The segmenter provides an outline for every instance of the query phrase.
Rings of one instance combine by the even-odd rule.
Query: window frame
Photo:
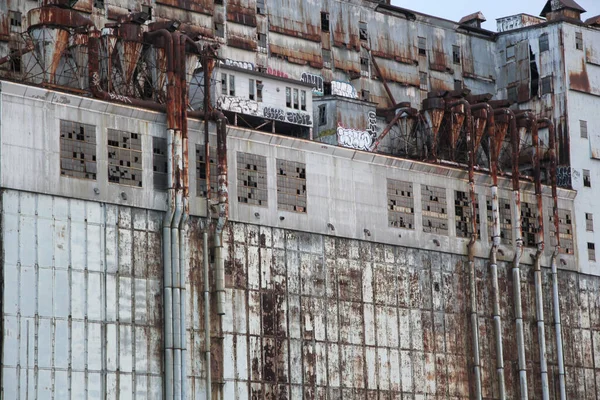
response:
[[[549,35],[546,33],[542,33],[544,34],[540,35],[538,43],[540,53],[542,53],[548,51],[549,51]]]

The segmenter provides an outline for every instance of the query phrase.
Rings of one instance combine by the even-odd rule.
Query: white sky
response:
[[[543,8],[546,2],[545,0],[421,0],[417,1],[411,0],[392,0],[392,4],[398,6],[442,18],[457,21],[463,17],[472,13],[479,11],[483,13],[487,20],[482,27],[492,31],[496,31],[496,18],[508,16],[521,13],[525,13],[538,16]],[[581,15],[583,20],[600,14],[600,0],[574,0],[588,12]]]

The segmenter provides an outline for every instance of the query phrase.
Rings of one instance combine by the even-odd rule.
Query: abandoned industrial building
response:
[[[386,399],[600,399],[600,264],[596,254],[600,163],[600,16],[581,19],[585,10],[573,0],[539,0],[540,16],[521,14],[498,19],[496,33],[480,27],[485,18],[479,11],[455,22],[372,0],[42,0],[0,0],[0,197],[2,306],[0,397],[4,399]]]

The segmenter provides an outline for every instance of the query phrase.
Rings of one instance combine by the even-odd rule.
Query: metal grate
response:
[[[438,187],[422,185],[421,187],[422,203],[423,225],[423,232],[442,234],[447,235],[448,233],[447,207],[446,190],[447,189]]]
[[[559,221],[560,246],[561,244],[560,253],[565,254],[574,254],[573,233],[572,220],[570,211],[563,209],[558,209]],[[550,243],[552,247],[556,246],[556,231],[553,218],[553,208],[549,208],[548,212],[550,224]],[[587,214],[586,215],[586,224],[587,222]]]
[[[409,229],[414,229],[414,195],[412,183],[389,179],[387,181],[388,220],[389,226],[391,227]]]
[[[466,238],[471,236],[472,232],[472,208],[470,196],[467,192],[459,191],[455,191],[455,218],[456,232],[457,236]],[[477,235],[480,239],[480,228],[479,203],[477,200],[476,205],[477,214],[476,218],[478,229]]]
[[[266,162],[266,157],[242,152],[238,152],[237,155],[238,202],[266,207],[268,204],[267,179]]]
[[[196,195],[200,197],[206,197],[207,193],[206,180],[205,145],[196,144]],[[209,146],[210,154],[209,158],[210,168],[210,184],[211,198],[217,198],[217,187],[218,181],[216,157],[216,148],[212,146]]]
[[[501,243],[507,245],[512,245],[512,224],[511,205],[509,199],[499,198],[499,205],[500,229]],[[490,196],[486,200],[488,228],[488,234],[491,240],[492,239],[493,233],[493,223],[492,202]]]
[[[307,212],[306,177],[306,164],[302,163],[277,159],[277,202],[279,210],[291,211],[303,213]]]
[[[587,121],[581,120],[580,121],[580,136],[581,138],[588,139],[588,130]]]
[[[521,213],[523,240],[523,245],[526,247],[536,247],[537,218],[537,205],[533,203],[522,202]]]
[[[165,138],[153,137],[153,180],[155,190],[168,190],[168,178],[167,176],[168,172],[167,165],[168,161],[167,154],[167,142]]]
[[[107,145],[108,155],[108,178],[109,182],[138,187],[142,187],[142,147],[141,138],[139,134],[110,129],[108,129],[108,141]]]
[[[61,166],[61,175],[79,178],[95,180],[97,174],[96,151],[96,126],[84,124],[77,122],[61,120],[60,125]]]

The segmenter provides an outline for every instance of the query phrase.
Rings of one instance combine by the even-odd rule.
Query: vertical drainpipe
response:
[[[218,218],[215,230],[214,244],[215,246],[215,282],[217,297],[217,315],[224,315],[225,293],[224,261],[222,236],[224,227],[228,218],[228,185],[227,181],[228,177],[227,154],[227,121],[221,113],[217,123],[218,183]]]
[[[470,311],[473,359],[473,373],[475,380],[475,399],[482,400],[481,364],[479,342],[479,331],[476,294],[475,250],[474,248],[476,241],[476,222],[472,233],[471,238],[468,244],[469,285],[470,291]],[[475,162],[471,147],[473,145],[472,136],[471,105],[467,100],[458,100],[447,104],[447,110],[462,105],[465,109],[467,129],[467,141],[469,142],[470,164]],[[469,167],[469,182],[472,202],[474,195],[474,163],[473,168]],[[473,212],[473,220],[476,221],[475,216]]]
[[[523,244],[521,224],[520,174],[519,169],[520,136],[517,128],[515,114],[510,110],[506,109],[506,112],[510,114],[510,123],[512,154],[512,179],[514,207],[513,216],[514,225],[513,229],[515,246],[512,273],[515,322],[516,332],[520,389],[521,400],[528,400],[528,385],[526,371],[526,367],[522,304],[520,272],[520,262],[523,251]],[[529,117],[529,126],[533,126],[534,121],[529,114],[523,114]]]
[[[545,245],[544,240],[543,203],[541,177],[541,150],[539,144],[538,126],[534,122],[532,132],[532,144],[534,148],[533,157],[534,169],[535,191],[537,203],[537,226],[536,235],[537,249],[534,261],[534,277],[536,305],[536,314],[538,335],[542,396],[542,400],[549,400],[549,390],[545,333],[543,302],[542,273],[541,268],[541,258],[543,254]]]
[[[553,312],[556,338],[559,379],[560,400],[566,400],[566,394],[565,371],[563,353],[562,331],[560,310],[558,284],[557,261],[560,248],[560,235],[558,210],[557,177],[556,135],[554,125],[550,119],[539,119],[538,124],[547,126],[549,130],[549,150],[551,162],[551,170],[550,168],[552,190],[553,206],[553,220],[555,228],[556,244],[551,260],[552,276],[552,284]]]
[[[502,324],[500,312],[500,293],[498,279],[498,274],[497,255],[500,244],[501,236],[500,226],[498,188],[498,157],[501,144],[497,141],[495,125],[494,111],[489,104],[485,104],[485,108],[487,115],[487,130],[490,141],[490,168],[492,180],[491,194],[492,202],[492,217],[493,221],[492,232],[492,243],[489,261],[492,276],[493,298],[493,308],[494,330],[496,342],[496,368],[498,383],[499,399],[504,400],[506,396],[504,371],[503,350]]]
[[[174,376],[173,363],[174,359],[173,352],[173,317],[172,274],[171,239],[171,229],[175,212],[175,193],[172,170],[173,160],[173,140],[174,134],[171,128],[167,130],[167,153],[168,161],[167,166],[168,172],[167,176],[168,184],[168,207],[163,219],[163,274],[164,296],[164,336],[165,358],[164,362],[165,366],[165,396],[168,400],[173,398]]]

